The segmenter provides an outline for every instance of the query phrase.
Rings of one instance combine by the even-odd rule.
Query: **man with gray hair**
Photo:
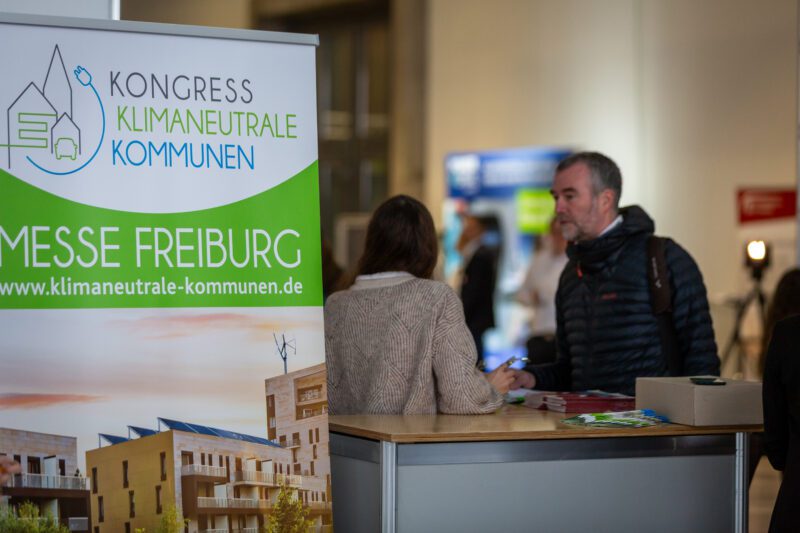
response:
[[[686,251],[672,240],[653,237],[655,223],[639,206],[618,207],[623,181],[618,167],[608,156],[595,152],[580,152],[567,157],[557,166],[552,192],[563,236],[569,241],[567,252],[569,260],[560,278],[556,299],[557,358],[554,363],[529,366],[516,373],[513,388],[523,387],[557,391],[598,389],[628,394],[634,394],[636,377],[676,375],[719,375],[719,363],[704,283],[696,263]],[[656,266],[662,270],[662,278],[650,273]]]

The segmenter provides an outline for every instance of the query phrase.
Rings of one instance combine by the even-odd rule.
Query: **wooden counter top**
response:
[[[329,431],[348,435],[397,443],[450,442],[589,438],[659,436],[698,435],[761,431],[763,426],[718,426],[700,427],[669,424],[646,428],[586,428],[564,424],[559,421],[574,414],[537,410],[515,405],[506,405],[497,412],[489,415],[341,415],[329,417]]]

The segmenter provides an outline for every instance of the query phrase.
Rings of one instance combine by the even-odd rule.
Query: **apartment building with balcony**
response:
[[[327,381],[325,364],[321,363],[301,370],[267,379],[265,385],[267,412],[267,437],[276,440],[291,451],[291,461],[284,470],[294,475],[313,476],[320,478],[324,483],[324,491],[303,490],[299,495],[308,507],[321,515],[325,524],[329,524],[331,503],[329,447],[327,405]]]
[[[16,507],[29,500],[38,506],[41,515],[51,515],[72,531],[89,531],[89,481],[77,471],[77,439],[73,437],[6,428],[0,428],[0,455],[6,455],[19,462],[22,468],[21,473],[14,475],[6,485],[0,487],[0,504]]]
[[[101,434],[103,446],[86,452],[87,469],[92,480],[91,509],[94,527],[92,533],[118,532],[129,533],[138,528],[155,531],[169,505],[176,507],[188,521],[187,531],[191,533],[258,533],[268,520],[282,485],[297,489],[299,494],[306,491],[324,491],[324,481],[313,477],[285,474],[283,465],[291,463],[292,450],[267,439],[199,425],[159,418],[157,430],[129,426],[127,438]],[[319,529],[322,525],[321,511],[309,506]]]

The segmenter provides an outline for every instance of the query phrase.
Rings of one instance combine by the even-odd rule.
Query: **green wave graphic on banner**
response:
[[[322,306],[319,223],[318,167],[316,161],[290,179],[255,196],[220,207],[190,212],[161,214],[135,213],[94,207],[67,200],[37,188],[1,170],[0,175],[0,309],[89,308],[250,307]]]

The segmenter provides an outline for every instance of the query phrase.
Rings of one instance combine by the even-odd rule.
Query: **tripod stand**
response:
[[[742,376],[744,372],[744,362],[746,358],[745,348],[741,336],[741,328],[746,313],[751,303],[755,301],[758,305],[762,330],[766,320],[766,298],[761,287],[761,276],[754,275],[753,278],[754,283],[752,288],[747,295],[742,298],[735,301],[736,315],[734,327],[731,335],[725,349],[722,354],[720,368],[723,369],[735,352],[735,370],[734,377],[738,378]]]

